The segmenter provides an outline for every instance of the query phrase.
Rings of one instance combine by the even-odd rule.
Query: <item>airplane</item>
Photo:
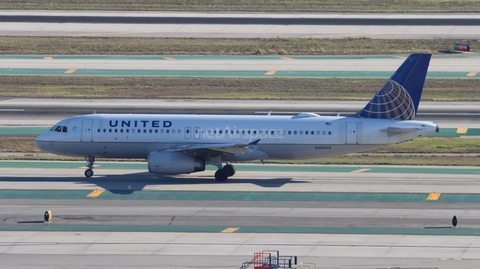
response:
[[[92,177],[95,158],[146,158],[150,173],[167,175],[176,174],[186,174],[205,170],[205,164],[216,165],[215,180],[224,181],[235,174],[236,170],[232,162],[237,162],[270,159],[291,160],[329,157],[368,150],[425,136],[439,131],[439,127],[432,122],[416,121],[416,116],[430,60],[432,54],[411,54],[367,104],[364,108],[350,116],[321,116],[314,113],[304,112],[293,116],[257,115],[180,115],[158,114],[94,114],[75,116],[61,120],[48,131],[39,135],[35,141],[36,146],[43,151],[61,155],[85,157],[87,162],[86,177]]]

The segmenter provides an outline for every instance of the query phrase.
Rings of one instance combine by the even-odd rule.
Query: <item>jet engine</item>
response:
[[[194,172],[205,171],[205,161],[202,157],[193,156],[181,153],[169,152],[150,152],[147,159],[148,163],[148,168],[150,173],[159,174],[185,174]]]

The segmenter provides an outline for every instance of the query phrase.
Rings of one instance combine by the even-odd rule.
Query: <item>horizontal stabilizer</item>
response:
[[[399,127],[388,127],[388,128],[380,130],[380,131],[385,132],[390,136],[402,134],[412,132],[423,129],[421,128],[415,128],[407,127],[403,128]]]

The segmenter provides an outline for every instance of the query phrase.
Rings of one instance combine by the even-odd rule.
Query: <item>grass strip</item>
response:
[[[39,10],[107,10],[130,11],[224,11],[243,12],[247,11],[252,12],[366,12],[370,13],[381,12],[415,12],[419,13],[424,12],[432,13],[441,12],[465,12],[467,13],[480,11],[480,2],[475,0],[461,0],[451,1],[429,0],[411,0],[397,1],[371,0],[367,1],[349,0],[325,0],[321,1],[315,0],[243,0],[241,1],[231,0],[137,0],[133,1],[129,0],[118,0],[114,1],[104,0],[83,0],[79,1],[65,0],[48,1],[40,0],[0,0],[0,9]]]
[[[7,97],[40,98],[85,98],[106,99],[110,98],[121,99],[127,98],[142,99],[162,98],[166,99],[175,98],[230,99],[290,99],[299,100],[303,99],[320,100],[370,100],[372,96],[384,83],[386,79],[330,78],[211,78],[189,77],[111,77],[87,76],[83,77],[57,76],[0,76],[2,83],[0,90],[0,96]],[[474,79],[426,79],[422,100],[467,101],[480,101],[480,96],[477,91],[478,81]]]
[[[225,38],[153,38],[131,37],[12,37],[7,36],[0,39],[0,52],[5,55],[35,54],[40,55],[180,55],[384,55],[407,54],[422,52],[438,53],[445,50],[453,50],[454,43],[470,43],[473,51],[476,41],[460,39],[456,40],[444,39],[382,39],[360,38],[327,39],[305,38],[253,38],[249,39]]]

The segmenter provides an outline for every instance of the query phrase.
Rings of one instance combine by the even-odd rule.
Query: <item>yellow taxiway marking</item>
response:
[[[266,71],[265,75],[272,75],[276,73],[278,71],[274,70],[271,70],[267,72]]]
[[[168,57],[164,57],[165,60],[175,60],[175,58]]]
[[[45,56],[44,59],[45,60],[53,60],[53,58],[49,56]]]
[[[296,60],[293,58],[284,57],[281,59],[288,60]]]
[[[230,228],[225,229],[220,232],[222,233],[232,233],[238,230],[240,228],[234,228],[230,227]]]
[[[97,197],[99,196],[104,192],[106,191],[103,189],[95,189],[95,190],[88,194],[87,197]]]
[[[359,169],[357,170],[352,171],[352,173],[359,173],[364,172],[372,169]]]
[[[470,77],[476,76],[478,72],[472,72],[474,71],[470,72],[466,75]]]
[[[438,200],[441,195],[441,193],[440,193],[433,192],[429,194],[427,198],[427,200],[431,200],[434,201]]]
[[[73,73],[78,69],[70,69],[66,71],[65,74],[69,74]]]
[[[468,129],[469,128],[458,128],[457,131],[458,134],[466,134]]]

